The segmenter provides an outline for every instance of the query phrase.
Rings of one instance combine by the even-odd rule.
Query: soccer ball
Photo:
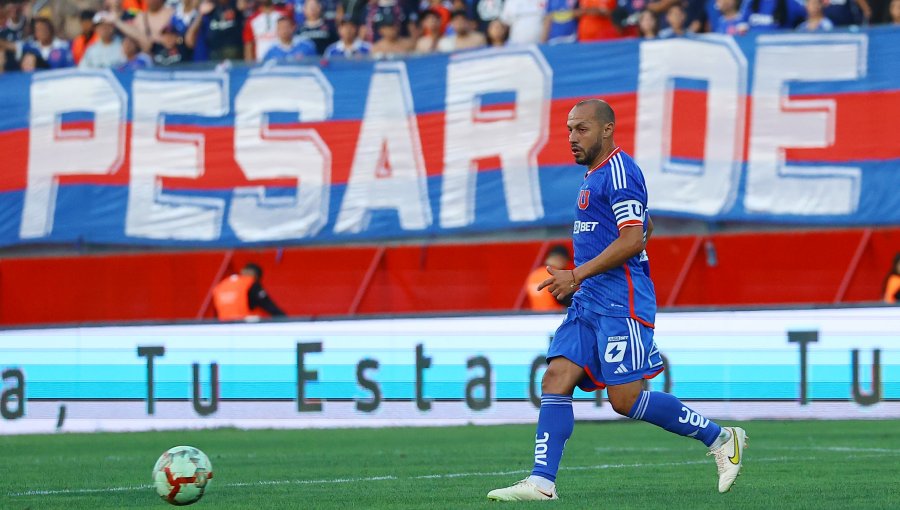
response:
[[[153,483],[159,496],[168,503],[179,506],[192,504],[201,499],[213,476],[212,466],[207,456],[199,449],[189,446],[176,446],[163,453],[155,464],[152,474]]]

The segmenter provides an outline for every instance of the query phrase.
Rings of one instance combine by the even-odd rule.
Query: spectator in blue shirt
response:
[[[682,37],[686,35],[687,31],[685,26],[687,18],[684,8],[681,4],[673,4],[665,14],[668,23],[668,27],[660,31],[658,35],[659,39],[665,39],[669,38]]]
[[[317,55],[315,44],[308,39],[293,35],[296,27],[293,16],[284,16],[278,20],[276,28],[276,34],[279,40],[265,54],[263,59],[265,62],[274,61],[280,62],[297,61]]]
[[[48,18],[40,17],[34,19],[34,38],[24,44],[22,51],[30,51],[39,56],[42,61],[46,63],[46,67],[50,69],[56,69],[70,67],[74,66],[74,59],[70,48],[70,44],[66,41],[55,37],[55,30],[53,24]]]
[[[300,37],[308,40],[314,44],[318,54],[322,54],[328,46],[337,41],[337,36],[334,27],[322,17],[322,3],[318,0],[306,0],[303,7],[304,11],[304,22],[296,28],[296,35]]]
[[[825,17],[831,21],[834,26],[842,26],[857,25],[869,20],[872,15],[871,8],[867,0],[830,0],[824,4],[823,12]]]
[[[22,4],[18,2],[13,2],[3,5],[0,1],[0,51],[0,72],[17,70],[19,65],[16,59],[17,46],[25,38],[26,18],[23,12],[24,8]]]
[[[340,40],[330,45],[326,50],[324,54],[324,58],[360,58],[371,54],[371,45],[358,38],[359,27],[356,21],[351,18],[344,18],[341,23],[339,29]]]
[[[242,60],[244,55],[243,28],[245,20],[243,12],[239,9],[235,0],[204,0],[198,9],[198,14],[188,29],[185,37],[185,41],[188,47],[194,50],[194,59],[198,61],[209,59],[214,61],[229,60]]]
[[[748,30],[748,25],[738,9],[737,0],[716,0],[717,9],[719,14],[715,20],[715,25],[712,26],[712,31],[716,33],[731,35],[744,35]]]
[[[822,0],[806,0],[807,20],[800,24],[797,28],[798,31],[805,32],[824,32],[833,30],[833,24],[828,18],[824,17],[823,11]]]
[[[547,0],[546,4],[544,20],[543,36],[542,41],[546,43],[553,44],[573,42],[577,41],[578,18],[574,15],[578,5],[577,0]]]
[[[741,11],[750,31],[768,31],[796,27],[805,16],[804,7],[796,0],[744,0]]]
[[[125,61],[113,68],[117,71],[134,71],[147,68],[152,67],[153,63],[151,58],[146,54],[142,52],[137,41],[129,37],[125,37],[122,42],[122,51],[124,55]]]
[[[656,14],[648,9],[645,9],[640,12],[638,20],[639,38],[650,40],[658,38],[658,23]]]

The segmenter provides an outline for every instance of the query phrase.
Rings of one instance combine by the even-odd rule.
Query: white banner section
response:
[[[526,315],[520,316],[365,320],[250,324],[217,324],[17,330],[0,331],[0,434],[66,431],[135,430],[229,426],[251,428],[356,427],[513,423],[536,421],[545,354],[561,315]],[[734,312],[668,313],[658,315],[656,335],[667,369],[647,384],[654,390],[671,392],[705,415],[721,420],[822,418],[829,419],[900,418],[900,307]],[[618,419],[602,395],[576,392],[575,417],[582,420]]]

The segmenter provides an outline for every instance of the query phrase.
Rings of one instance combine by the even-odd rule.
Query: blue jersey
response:
[[[577,0],[547,0],[546,5],[545,12],[550,18],[550,24],[548,36],[548,42],[552,44],[566,42],[575,42],[577,34],[578,20],[574,15],[574,11],[577,7]]]
[[[287,47],[283,46],[280,42],[272,46],[266,53],[263,59],[265,62],[272,61],[284,62],[299,61],[317,55],[315,44],[307,39],[295,38],[291,45]]]
[[[631,226],[640,226],[646,236],[647,194],[644,178],[640,169],[629,155],[617,148],[600,165],[588,171],[580,190],[576,208],[576,219],[573,230],[573,244],[576,265],[582,265],[598,255],[618,238],[620,229]],[[584,308],[604,316],[629,318],[651,327],[655,319],[656,309],[656,300],[654,287],[649,275],[649,265],[645,251],[630,259],[622,266],[584,280],[574,296],[574,301]]]

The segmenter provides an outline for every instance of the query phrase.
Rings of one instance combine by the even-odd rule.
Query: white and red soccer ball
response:
[[[179,506],[192,504],[200,499],[208,487],[213,476],[212,466],[207,456],[199,449],[189,446],[176,446],[163,453],[154,466],[152,476],[154,486],[160,497],[168,503]]]

